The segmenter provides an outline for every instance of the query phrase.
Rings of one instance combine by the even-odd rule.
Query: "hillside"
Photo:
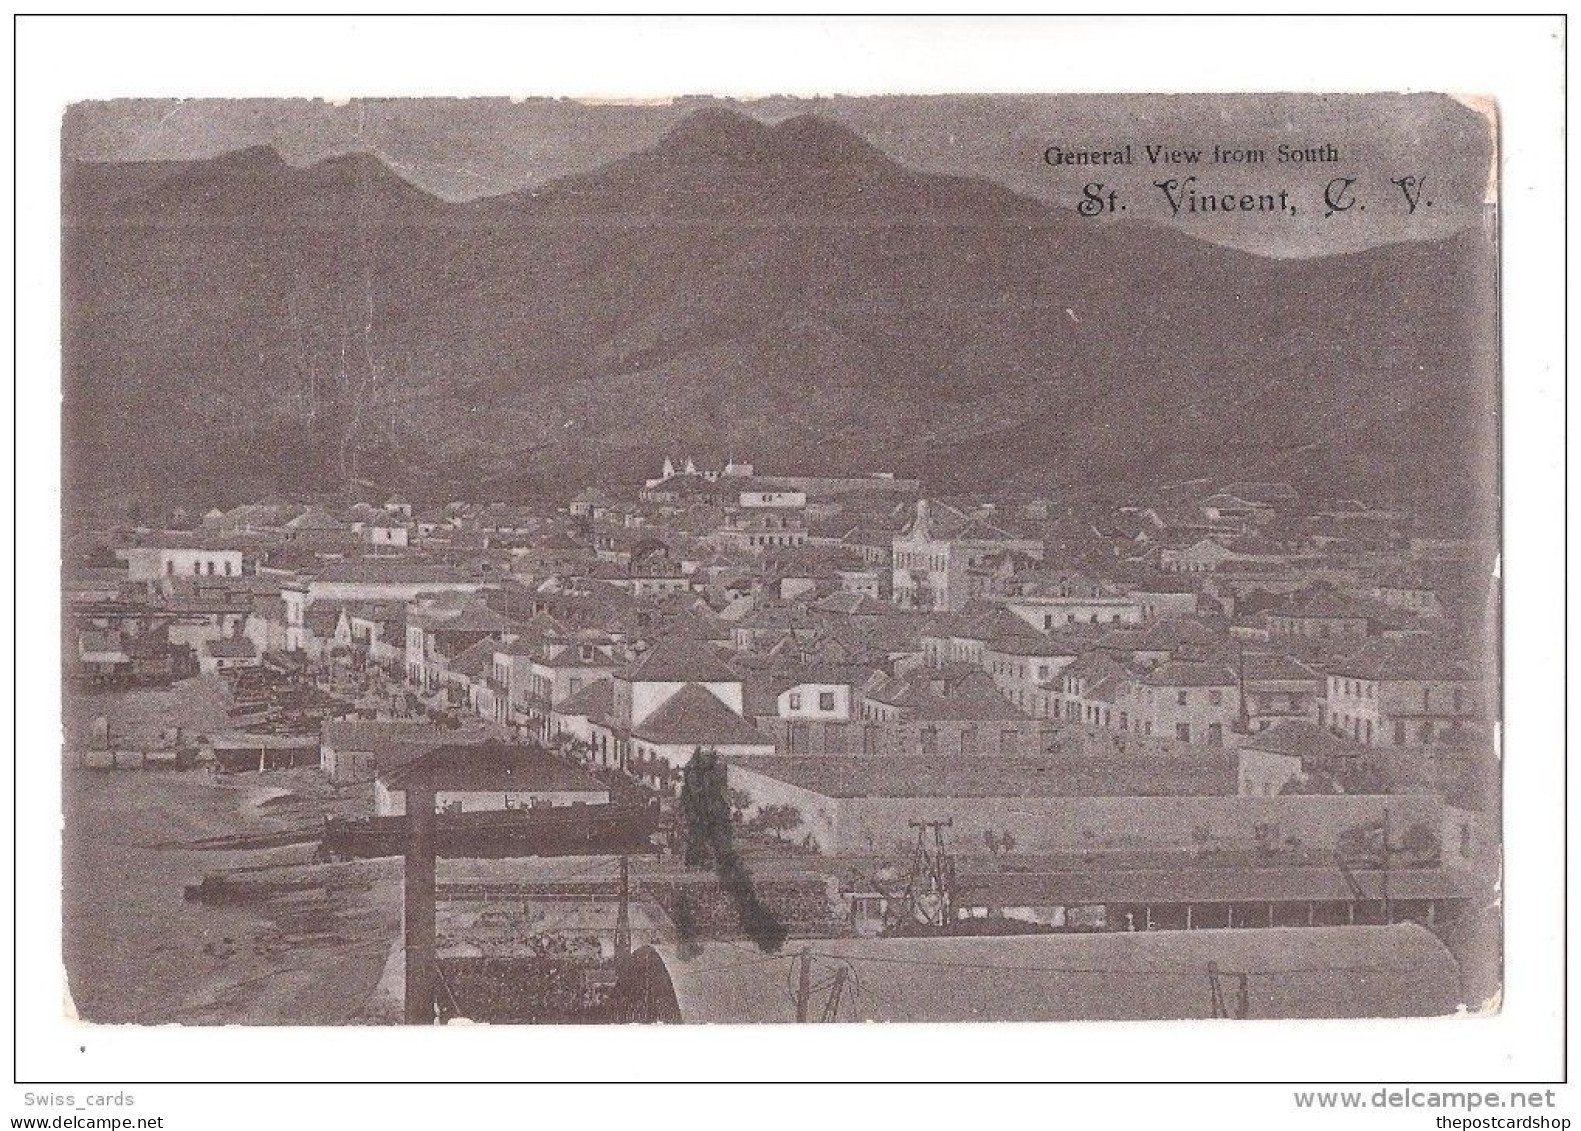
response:
[[[70,489],[229,499],[260,490],[337,486],[354,474],[421,494],[570,494],[586,479],[636,478],[669,450],[722,459],[731,450],[765,466],[920,473],[940,490],[1016,485],[1100,491],[1190,475],[1283,476],[1329,491],[1393,497],[1442,510],[1493,490],[1494,341],[1491,250],[1479,233],[1322,259],[1267,260],[1137,224],[1099,227],[979,181],[926,175],[901,167],[845,128],[811,117],[768,126],[732,111],[701,110],[651,149],[537,191],[451,205],[426,195],[367,154],[295,169],[265,148],[194,163],[71,166],[67,171],[65,377]]]

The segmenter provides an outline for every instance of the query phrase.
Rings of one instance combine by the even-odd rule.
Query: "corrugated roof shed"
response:
[[[1216,1016],[1211,962],[1225,975],[1246,974],[1248,1018],[1343,1018],[1437,1016],[1453,1013],[1462,1000],[1455,963],[1443,943],[1421,926],[1408,924],[1386,927],[1174,931],[986,937],[839,939],[810,941],[812,985],[825,986],[841,968],[849,975],[834,1016],[837,1021],[939,1022],[1191,1019]],[[620,998],[636,1008],[634,1019],[695,1023],[781,1023],[795,1021],[794,986],[799,943],[776,955],[765,955],[746,945],[711,942],[686,948],[667,945],[640,949],[622,983]],[[810,1006],[819,1017],[831,993],[823,988]],[[1228,997],[1235,998],[1234,982],[1220,982]]]

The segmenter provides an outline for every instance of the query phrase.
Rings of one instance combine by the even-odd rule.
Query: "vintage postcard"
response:
[[[622,100],[488,99],[88,101],[63,117],[63,949],[71,1014],[92,1023],[253,1025],[933,1022],[1414,1017],[1496,1013],[1502,1006],[1498,109],[1492,99],[1450,94],[1048,95]]]

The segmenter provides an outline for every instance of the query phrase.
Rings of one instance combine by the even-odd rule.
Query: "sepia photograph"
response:
[[[1563,1130],[1567,1105],[1568,952],[1564,17],[447,15],[18,16],[13,434],[13,1126],[75,1131],[468,1124],[603,1115],[662,1131],[803,1129],[820,1098],[854,1121],[1010,1119],[1266,1127],[1287,1122]]]
[[[1445,96],[1064,96],[675,100],[659,106],[542,99],[119,101],[74,104],[63,117],[65,948],[73,1008],[93,1022],[251,1024],[969,1021],[1417,1016],[1497,1011],[1500,998],[1498,444],[1496,115],[1485,101]]]

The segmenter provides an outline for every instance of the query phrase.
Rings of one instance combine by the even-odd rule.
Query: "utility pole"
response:
[[[437,968],[435,911],[436,891],[436,793],[431,770],[424,767],[406,789],[407,841],[405,859],[404,944],[405,966],[405,1023],[411,1025],[433,1025]]]
[[[619,861],[619,899],[614,944],[617,969],[624,966],[631,956],[631,937],[629,915],[629,858],[623,854]]]
[[[1249,1015],[1249,975],[1245,973],[1228,973],[1220,970],[1216,962],[1211,961],[1206,965],[1210,986],[1212,1017],[1244,1019]],[[1226,996],[1223,983],[1225,978],[1232,979],[1235,987],[1233,1007]]]
[[[850,973],[849,967],[843,965],[836,969],[829,997],[825,1003],[821,1020],[825,1023],[831,1023],[837,1021],[843,990]]]
[[[917,829],[917,840],[908,892],[912,906],[914,918],[940,928],[947,928],[953,920],[953,862],[944,849],[943,829],[953,827],[952,819],[926,821],[908,821],[909,827]],[[918,917],[920,882],[926,878],[926,894],[938,898],[937,911],[927,908],[921,909],[925,918]],[[930,829],[932,833],[932,846],[927,842]]]
[[[1245,674],[1244,651],[1244,641],[1237,637],[1235,641],[1235,649],[1237,668],[1237,691],[1238,695],[1237,728],[1242,734],[1250,733],[1249,712],[1247,704]]]
[[[1383,809],[1381,854],[1382,859],[1381,894],[1385,926],[1392,921],[1392,911],[1389,890],[1390,871],[1392,862],[1391,809],[1386,805]]]
[[[804,948],[798,958],[799,967],[795,1006],[795,1019],[797,1023],[805,1023],[807,1019],[810,994],[810,979],[812,960],[811,948]]]

